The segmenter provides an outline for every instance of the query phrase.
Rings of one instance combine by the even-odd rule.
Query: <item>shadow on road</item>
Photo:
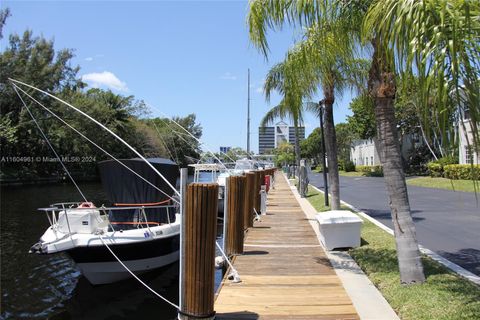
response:
[[[449,260],[461,266],[471,272],[477,275],[480,275],[480,250],[472,248],[466,248],[458,251],[451,253],[453,252],[438,251],[439,254]]]

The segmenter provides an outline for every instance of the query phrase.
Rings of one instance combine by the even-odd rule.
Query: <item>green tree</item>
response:
[[[369,139],[375,137],[375,118],[373,102],[371,98],[368,94],[363,94],[353,98],[349,106],[349,107],[352,112],[352,116],[347,116],[347,121],[354,132],[359,139]]]
[[[182,127],[200,139],[202,131],[193,114],[172,119],[149,119],[145,103],[130,96],[124,96],[108,90],[94,89],[85,90],[85,85],[77,76],[79,68],[71,66],[72,50],[55,51],[53,42],[40,37],[33,37],[32,32],[26,31],[21,38],[16,34],[10,35],[8,44],[0,56],[0,138],[2,157],[12,157],[51,158],[53,155],[16,93],[8,78],[17,79],[46,91],[70,103],[103,124],[126,141],[134,148],[148,157],[168,157],[170,151],[176,155],[170,157],[184,166],[190,157],[198,159],[199,143],[187,134]],[[106,132],[85,117],[55,100],[31,90],[20,91],[21,96],[58,153],[61,157],[83,157],[94,161],[67,162],[67,167],[74,175],[96,175],[96,161],[110,158],[105,153],[81,136],[85,136],[116,158],[128,158],[133,156],[132,152]],[[17,163],[1,161],[1,178],[25,178],[34,179],[39,177],[64,174],[59,163],[40,161]],[[0,27],[4,24],[9,11],[0,11]],[[158,121],[160,129],[154,126]],[[172,122],[180,124],[181,128]]]
[[[473,124],[475,145],[479,146],[477,126],[480,113],[478,100],[479,58],[478,42],[479,20],[472,18],[478,16],[480,3],[471,1],[453,1],[441,0],[419,1],[398,0],[356,1],[258,1],[250,1],[249,20],[251,39],[260,45],[265,52],[268,48],[266,33],[267,27],[280,28],[286,22],[310,26],[332,20],[347,20],[350,24],[343,24],[334,31],[339,35],[346,34],[357,40],[359,44],[370,45],[372,49],[372,61],[369,72],[368,91],[373,100],[376,122],[377,139],[376,143],[384,169],[385,180],[390,200],[402,283],[417,283],[425,281],[413,221],[411,216],[399,145],[394,108],[396,89],[395,76],[400,72],[418,73],[420,77],[423,102],[421,109],[427,108],[427,101],[430,94],[435,93],[439,108],[447,108],[453,94],[454,107],[461,108],[461,100],[469,102],[468,106],[474,109]]]
[[[283,142],[285,143],[281,143],[278,147],[273,150],[273,154],[275,154],[275,165],[278,167],[286,166],[287,165],[294,164],[295,162],[295,157],[294,146],[287,142]]]
[[[304,140],[300,144],[301,150],[301,154],[302,158],[314,159],[317,163],[321,161],[322,145],[321,131],[320,128],[315,128],[309,136]]]
[[[271,68],[268,73],[265,80],[264,87],[265,96],[267,101],[270,101],[270,97],[273,90],[278,91],[283,97],[280,103],[269,110],[261,120],[260,127],[264,127],[273,122],[275,119],[289,117],[293,122],[295,133],[295,140],[294,145],[296,165],[300,166],[300,152],[299,127],[303,121],[303,105],[302,101],[303,97],[303,92],[299,88],[299,84],[301,80],[295,72],[284,63],[278,63]]]
[[[10,15],[10,11],[9,8],[5,8],[0,10],[0,39],[4,38],[3,37],[3,28],[5,24],[7,19]]]
[[[196,123],[196,114],[190,114],[185,117],[173,117],[172,119],[162,118],[156,118],[147,121],[151,127],[155,128],[157,135],[168,154],[171,159],[183,167],[191,163],[195,163],[200,157],[200,146],[198,140],[202,135],[202,128],[200,124]]]
[[[352,143],[355,139],[358,139],[358,136],[355,131],[350,124],[346,123],[339,123],[335,126],[337,135],[337,146],[338,150],[337,152],[339,160],[343,162],[350,161],[350,154]]]
[[[320,103],[306,103],[304,107],[319,116],[324,112],[325,122],[325,137],[328,165],[330,169],[328,173],[331,187],[332,199],[332,209],[340,209],[340,198],[336,136],[333,115],[333,107],[335,96],[342,95],[345,89],[359,86],[365,82],[367,66],[365,60],[354,60],[353,55],[353,43],[348,36],[342,36],[333,32],[339,25],[349,23],[340,19],[329,23],[315,24],[307,28],[303,36],[303,40],[296,44],[294,48],[289,50],[284,61],[280,64],[283,70],[289,70],[290,78],[294,79],[290,91],[295,92],[298,101],[311,97],[317,90],[317,86],[321,87],[324,98]],[[266,55],[267,51],[264,46],[265,42],[257,41],[255,32],[251,32],[251,39]],[[257,22],[255,10],[251,10],[249,14],[249,22],[251,26]]]
[[[232,148],[227,152],[225,157],[224,157],[226,162],[231,162],[232,160],[235,161],[242,158],[246,158],[247,156],[247,151],[239,147],[235,147],[233,148]]]
[[[38,130],[23,106],[8,79],[12,78],[21,80],[57,94],[67,88],[78,88],[83,85],[77,77],[78,67],[72,67],[70,61],[73,56],[72,51],[66,49],[55,52],[53,41],[49,41],[41,37],[33,37],[32,31],[26,31],[21,38],[15,34],[9,36],[8,44],[0,54],[0,116],[2,120],[2,130],[0,130],[1,149],[2,155],[13,157],[18,156],[28,157],[51,156],[51,152],[38,133]],[[52,167],[56,167],[54,163],[8,163],[2,162],[2,173],[43,175],[51,171]],[[31,108],[48,133],[55,122],[48,113],[37,108]],[[43,96],[35,96],[40,102],[46,104],[52,103]],[[2,12],[4,17],[9,15]]]

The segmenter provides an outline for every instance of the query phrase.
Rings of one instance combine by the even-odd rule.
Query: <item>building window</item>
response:
[[[366,160],[365,165],[369,166],[368,165],[368,157],[366,157],[365,160]]]
[[[466,106],[465,105],[464,110],[463,120],[469,120],[470,118],[470,111],[468,106]]]
[[[373,156],[371,158],[371,165],[374,165]]]
[[[472,146],[465,146],[465,160],[467,164],[472,163],[473,161],[473,150]]]

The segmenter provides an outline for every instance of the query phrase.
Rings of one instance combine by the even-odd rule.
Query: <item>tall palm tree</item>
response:
[[[300,152],[299,127],[303,121],[303,108],[302,101],[303,97],[302,92],[299,87],[300,80],[297,74],[293,73],[289,66],[284,63],[278,63],[270,69],[266,77],[264,85],[264,91],[267,102],[269,102],[272,91],[275,90],[283,96],[283,98],[279,104],[267,112],[261,121],[260,126],[263,127],[271,123],[277,118],[282,118],[289,117],[293,121],[295,133],[295,140],[294,144],[295,148],[295,157],[296,165],[300,166]]]
[[[410,208],[402,164],[394,111],[394,102],[396,90],[395,77],[398,70],[421,74],[424,84],[420,87],[426,100],[433,87],[441,92],[438,97],[442,107],[459,106],[461,98],[458,93],[463,85],[466,99],[474,110],[474,128],[479,119],[478,86],[478,55],[479,49],[478,44],[479,20],[471,17],[478,16],[480,3],[466,0],[449,1],[445,0],[434,0],[412,1],[406,0],[340,1],[251,0],[248,16],[251,41],[255,44],[266,54],[268,49],[266,32],[268,28],[279,29],[285,22],[304,25],[321,24],[326,21],[340,19],[348,19],[350,24],[336,30],[337,34],[347,34],[363,44],[371,44],[373,54],[369,73],[368,90],[374,102],[376,119],[377,133],[376,143],[384,169],[385,180],[390,202],[394,227],[401,281],[407,284],[423,282],[425,278]],[[477,131],[474,143],[478,147],[479,141]],[[455,98],[451,99],[452,90]]]
[[[338,36],[332,31],[345,21],[335,21],[335,23],[324,23],[307,28],[304,34],[304,40],[298,43],[294,48],[290,49],[284,62],[292,72],[297,73],[297,86],[304,96],[311,98],[320,85],[324,99],[319,103],[306,103],[305,108],[320,117],[323,111],[325,116],[325,137],[328,166],[328,176],[331,194],[331,209],[336,210],[340,209],[340,194],[336,135],[333,114],[333,107],[336,96],[342,95],[347,88],[358,88],[365,83],[367,64],[364,60],[357,60],[353,58],[353,42],[344,34]]]

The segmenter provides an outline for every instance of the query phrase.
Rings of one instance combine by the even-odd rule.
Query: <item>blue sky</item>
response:
[[[154,106],[153,115],[183,116],[194,112],[203,127],[203,140],[211,150],[218,151],[219,146],[246,147],[247,68],[251,69],[251,145],[253,151],[258,152],[258,124],[266,111],[280,101],[280,96],[273,96],[270,103],[266,103],[261,89],[265,75],[272,65],[282,60],[288,48],[292,46],[298,33],[287,27],[280,32],[269,32],[269,41],[271,51],[268,62],[249,42],[246,23],[247,1],[161,1],[139,2],[87,1],[81,2],[37,1],[33,2],[1,1],[1,8],[9,7],[12,14],[5,27],[1,47],[5,46],[9,34],[22,32],[28,28],[38,35],[54,40],[56,48],[70,48],[75,50],[74,64],[81,66],[80,75],[92,86],[107,87],[118,93],[132,95]],[[347,93],[343,99],[337,99],[334,116],[337,123],[345,120],[351,95]],[[306,115],[305,122],[307,136],[317,125],[318,121],[313,115]]]

